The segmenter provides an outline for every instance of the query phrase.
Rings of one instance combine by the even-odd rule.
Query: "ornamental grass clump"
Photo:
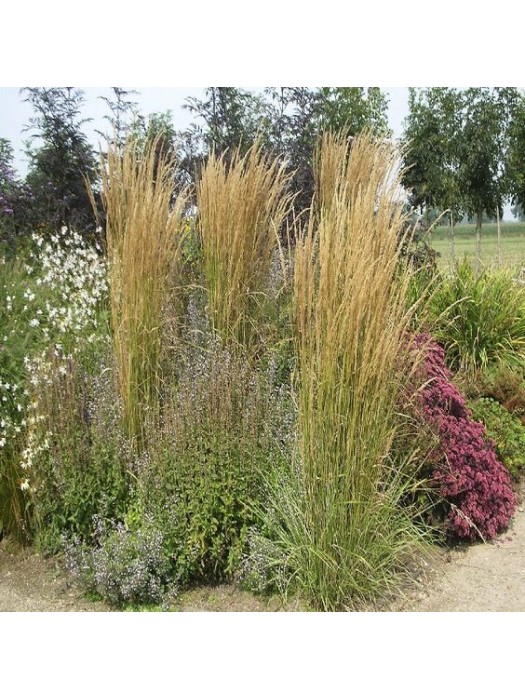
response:
[[[120,390],[124,405],[125,419],[128,435],[142,444],[145,440],[147,423],[156,418],[162,385],[162,333],[165,309],[177,285],[177,277],[186,227],[184,217],[188,200],[185,192],[180,193],[173,202],[173,175],[175,163],[166,156],[160,155],[155,141],[142,152],[131,143],[122,151],[113,144],[102,164],[102,198],[106,214],[106,237],[109,268],[111,311],[114,350],[117,359]]]
[[[448,366],[454,371],[462,371],[469,375],[492,368],[503,362],[514,367],[522,365],[525,348],[525,288],[514,281],[511,274],[504,270],[486,270],[477,275],[468,262],[464,261],[452,275],[445,277],[437,287],[429,302],[432,335],[444,346]]]
[[[415,338],[415,348],[424,348],[425,358],[421,371],[422,387],[419,392],[418,398],[424,421],[432,426],[439,437],[440,443],[435,455],[435,466],[431,476],[445,503],[444,526],[446,534],[454,539],[491,539],[507,527],[516,507],[516,500],[512,490],[509,472],[497,458],[493,443],[488,439],[483,424],[474,421],[463,396],[451,381],[451,371],[445,366],[445,350],[426,333]]]
[[[209,158],[197,189],[200,231],[203,254],[204,275],[207,286],[210,312],[214,328],[225,341],[235,341],[250,347],[257,337],[256,327],[259,309],[267,287],[273,252],[278,244],[278,233],[290,210],[292,198],[284,192],[289,179],[284,164],[280,165],[278,159],[271,160],[264,156],[261,144],[257,142],[242,158],[238,149],[229,159],[212,154]]]
[[[394,584],[409,551],[421,540],[421,535],[399,503],[410,479],[403,480],[391,461],[391,447],[398,425],[396,406],[411,369],[406,340],[412,313],[405,305],[410,274],[399,267],[400,233],[405,222],[395,172],[395,151],[387,144],[375,143],[366,133],[349,144],[344,138],[326,135],[320,146],[317,173],[319,198],[316,217],[296,245],[294,299],[295,332],[298,361],[298,417],[300,468],[290,479],[297,482],[293,488],[279,492],[296,500],[285,505],[274,503],[284,525],[278,533],[279,546],[285,553],[288,580],[297,582],[315,607],[331,610],[354,606],[358,600],[378,597]]]

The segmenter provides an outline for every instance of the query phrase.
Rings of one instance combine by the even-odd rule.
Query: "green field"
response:
[[[510,268],[518,272],[525,264],[525,222],[501,223],[501,262],[503,267]],[[455,257],[456,262],[461,260],[465,257],[473,262],[475,261],[476,249],[475,224],[463,224],[455,227],[454,237]],[[429,235],[429,241],[434,249],[439,253],[438,264],[441,268],[451,266],[454,261],[450,231],[449,227],[436,227]],[[482,264],[487,267],[498,266],[499,262],[497,231],[496,224],[486,224],[482,226],[481,239],[481,256]]]

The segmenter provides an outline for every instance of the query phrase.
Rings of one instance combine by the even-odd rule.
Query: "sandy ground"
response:
[[[418,612],[525,612],[525,508],[522,501],[509,530],[492,542],[444,552],[433,561],[418,588],[408,594],[404,601],[388,606],[388,610]],[[6,540],[0,541],[0,612],[76,611],[81,612],[102,612],[110,609],[102,603],[89,600],[66,578],[57,560],[45,559],[29,549],[21,550]],[[284,610],[279,599],[261,600],[230,585],[199,589],[185,594],[175,601],[173,609],[179,611],[234,611],[267,612]],[[285,609],[294,611],[298,608],[291,605]]]
[[[423,590],[416,594],[413,601],[403,609],[424,612],[525,612],[525,508],[521,503],[510,528],[491,543],[473,545],[467,548],[450,551],[442,564],[431,572]]]
[[[105,603],[88,600],[78,588],[64,572],[58,560],[45,558],[29,549],[21,549],[5,538],[0,544],[0,612],[107,612],[111,610]],[[182,594],[174,600],[171,609],[175,611],[192,612],[209,612],[213,611],[232,612],[238,611],[255,612],[271,612],[284,610],[281,598],[262,599],[243,591],[232,585],[222,586],[204,587]],[[297,608],[293,604],[287,606],[286,610],[293,610]]]

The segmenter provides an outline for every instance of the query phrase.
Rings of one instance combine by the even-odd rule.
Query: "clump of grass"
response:
[[[131,143],[121,152],[115,145],[110,148],[102,164],[102,197],[106,215],[106,236],[109,267],[111,309],[114,349],[117,360],[120,389],[124,405],[125,419],[129,436],[143,443],[147,423],[158,409],[162,380],[161,366],[163,313],[176,281],[186,227],[184,217],[188,199],[184,191],[173,201],[173,179],[174,161],[159,153],[154,142],[142,152]]]
[[[287,509],[276,504],[288,531],[286,559],[293,571],[288,575],[299,582],[315,607],[330,610],[353,606],[356,600],[379,595],[394,583],[407,553],[422,537],[400,504],[411,482],[389,458],[399,419],[396,411],[414,361],[409,359],[407,338],[413,309],[406,310],[410,271],[399,270],[400,232],[405,222],[401,203],[397,198],[399,181],[395,174],[395,152],[388,144],[374,143],[366,133],[353,141],[352,146],[342,137],[326,135],[319,149],[317,222],[311,221],[305,235],[297,242],[294,289],[295,322],[299,372],[298,394],[300,457],[300,486],[280,492],[297,499]]]
[[[215,330],[226,340],[234,340],[246,346],[251,344],[255,336],[255,326],[261,298],[265,291],[272,259],[272,253],[277,245],[279,229],[290,210],[291,197],[284,193],[288,178],[285,172],[285,165],[265,157],[260,143],[256,143],[242,158],[239,149],[227,160],[212,153],[207,163],[197,190],[204,273],[208,291],[210,312]]]
[[[476,274],[466,259],[452,275],[444,277],[429,301],[432,334],[445,347],[447,363],[451,369],[471,375],[494,367],[501,363],[516,367],[523,364],[523,354],[525,350],[525,288],[517,284],[510,273],[503,270],[484,270],[480,275]]]

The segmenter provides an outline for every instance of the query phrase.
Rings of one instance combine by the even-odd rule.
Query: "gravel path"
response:
[[[490,612],[525,612],[525,506],[521,503],[509,530],[490,543],[453,550],[439,558],[439,563],[433,565],[424,586],[406,600],[397,610],[416,612]],[[75,611],[97,612],[110,610],[104,604],[87,600],[68,580],[56,561],[45,559],[29,550],[19,550],[5,540],[0,543],[0,612]],[[220,610],[227,611],[258,611],[279,610],[280,606],[274,601],[268,605],[248,594],[237,590],[232,585],[200,590],[182,596],[178,610],[204,611]]]
[[[20,549],[15,547],[6,539],[0,542],[0,612],[61,612],[70,611],[87,612],[104,611],[108,609],[105,605],[87,600],[78,589],[72,586],[59,567],[58,563],[35,554],[29,549]]]
[[[474,545],[464,549],[451,551],[447,557],[447,561],[431,574],[425,591],[418,594],[415,603],[406,610],[428,612],[525,612],[525,507],[521,504],[509,529],[490,543]]]

